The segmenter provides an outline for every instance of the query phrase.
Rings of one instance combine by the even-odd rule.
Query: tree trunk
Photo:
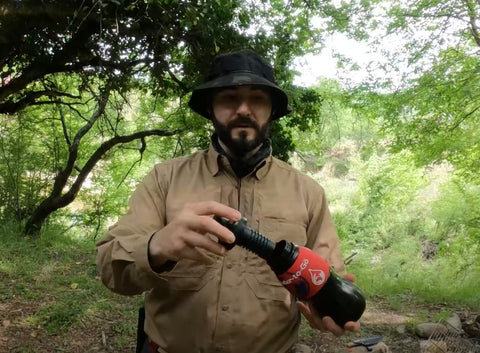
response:
[[[57,210],[66,206],[72,202],[74,198],[62,196],[60,197],[50,196],[41,202],[27,221],[25,227],[25,234],[33,236],[39,234],[43,225],[45,221],[49,215]]]
[[[87,161],[72,185],[68,191],[63,194],[61,193],[68,181],[73,168],[66,167],[55,179],[54,186],[49,196],[38,205],[26,223],[25,228],[25,234],[34,236],[39,234],[44,223],[50,214],[61,208],[68,206],[76,197],[83,183],[94,167],[108,151],[116,145],[130,142],[137,139],[142,139],[148,136],[171,136],[179,133],[179,131],[156,130],[150,130],[142,131],[129,135],[117,136],[101,144],[98,148]],[[70,153],[69,164],[74,164],[76,157],[76,150],[71,148]]]

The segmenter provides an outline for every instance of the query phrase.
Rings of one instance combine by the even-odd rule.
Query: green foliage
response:
[[[343,141],[353,141],[358,147],[371,139],[375,132],[376,127],[370,124],[369,121],[352,109],[347,96],[338,83],[330,80],[322,80],[316,87],[303,91],[303,99],[304,103],[299,104],[300,108],[299,113],[292,118],[293,122],[291,125],[293,140],[296,146],[296,150],[302,154],[307,155],[325,156],[325,160],[336,156],[336,146],[341,145]],[[296,121],[303,113],[310,111],[307,115],[313,118]],[[343,163],[339,160],[339,165]],[[323,164],[320,160],[318,164]]]
[[[50,123],[46,122],[40,126],[36,126],[25,114],[20,114],[9,119],[2,117],[1,138],[0,145],[1,153],[0,157],[1,173],[1,189],[3,210],[2,215],[13,216],[18,220],[24,219],[32,210],[42,196],[42,190],[48,186],[53,177],[47,174],[55,169],[54,161],[45,158],[45,154],[49,156],[58,155],[58,141]],[[53,138],[49,145],[43,137],[47,134],[52,134]],[[42,136],[36,136],[39,131]]]
[[[4,1],[0,7],[0,52],[8,54],[0,59],[0,217],[1,226],[0,275],[3,282],[14,284],[0,286],[0,299],[38,300],[46,289],[53,294],[28,321],[53,333],[77,326],[96,312],[133,315],[98,298],[110,295],[94,278],[91,240],[73,239],[63,233],[71,227],[84,235],[98,235],[125,209],[130,193],[154,163],[207,147],[212,130],[211,122],[192,113],[187,106],[189,90],[203,80],[203,75],[216,52],[251,47],[274,63],[276,78],[291,98],[292,113],[273,125],[271,136],[275,155],[286,161],[293,151],[326,189],[345,254],[354,250],[359,252],[351,268],[368,294],[387,294],[398,306],[405,297],[479,305],[478,293],[480,240],[479,221],[479,106],[478,53],[480,45],[469,19],[477,20],[478,9],[470,3],[423,1],[413,3],[355,0],[338,4],[322,1],[262,1],[198,1],[102,1],[94,3],[22,0]],[[381,49],[389,64],[382,66],[386,71],[403,71],[405,76],[399,86],[383,78],[346,93],[336,81],[321,80],[315,88],[294,87],[291,82],[296,73],[290,69],[294,57],[321,49],[324,34],[338,29],[358,39],[371,39],[371,30],[405,42],[397,52]],[[120,144],[104,153],[87,178],[75,202],[48,219],[47,228],[36,240],[24,239],[10,220],[24,221],[46,197],[59,190],[64,196],[102,143],[110,139],[156,128],[179,133],[159,139],[148,136]],[[454,177],[442,184],[431,171],[446,163]],[[118,335],[133,335],[131,325],[118,325]],[[93,120],[105,93],[108,100],[97,119]],[[55,189],[55,179],[67,174],[64,185]],[[78,150],[74,149],[75,136],[84,130]],[[312,14],[323,18],[317,27],[312,26]],[[422,28],[421,35],[411,35],[414,28]],[[426,257],[428,243],[435,249]]]
[[[416,219],[420,218],[425,212],[421,205],[415,202],[419,192],[426,184],[421,171],[414,167],[410,156],[406,153],[397,155],[373,155],[367,162],[360,172],[357,192],[352,201],[352,209],[344,210],[345,215],[335,214],[336,219],[349,220],[346,224],[342,222],[336,222],[341,224],[339,231],[341,236],[353,241],[361,248],[371,248],[371,250],[380,250],[389,248],[395,244],[399,237],[406,236],[421,236],[422,230],[417,228]]]
[[[94,241],[83,234],[68,232],[54,226],[48,226],[43,229],[41,236],[33,239],[24,237],[20,225],[13,223],[1,223],[0,241],[2,245],[0,249],[0,302],[16,301],[36,309],[25,317],[23,323],[25,330],[43,330],[49,334],[68,336],[69,332],[81,329],[86,322],[94,323],[99,317],[113,323],[118,329],[114,340],[117,348],[135,341],[137,311],[142,302],[142,296],[133,298],[118,296],[107,290],[99,280],[94,260]]]
[[[403,297],[414,298],[421,301],[434,302],[442,301],[475,307],[480,304],[475,289],[480,278],[478,237],[469,234],[476,231],[472,228],[466,233],[468,220],[475,218],[477,206],[457,188],[452,194],[452,186],[448,180],[449,169],[437,167],[430,169],[416,167],[414,155],[405,151],[394,154],[387,153],[381,148],[371,150],[368,159],[362,160],[360,152],[346,154],[350,167],[346,177],[335,176],[335,169],[326,169],[314,175],[326,189],[336,227],[340,237],[345,257],[354,251],[358,253],[347,271],[356,274],[358,284],[370,296],[376,295],[387,296],[392,303]],[[439,189],[448,191],[435,191],[446,180],[445,184]],[[473,187],[470,195],[478,195]]]
[[[271,127],[271,135],[270,135],[272,146],[273,155],[278,158],[284,161],[288,161],[291,153],[294,149],[294,142],[293,144],[291,133],[288,129],[284,128],[282,122],[272,122]]]
[[[460,235],[460,239],[454,240],[459,242],[456,246],[462,246],[461,243],[465,242],[470,245],[465,248],[472,250],[477,249],[480,242],[480,216],[479,212],[480,206],[479,186],[475,184],[465,184],[462,179],[454,177],[442,186],[441,191],[441,197],[432,204],[433,215],[438,225],[438,229],[437,234],[439,234],[440,239],[452,241],[452,237]]]
[[[360,256],[349,268],[349,272],[355,273],[358,285],[370,296],[379,295],[391,298],[398,296],[408,296],[411,300],[424,301],[432,303],[447,302],[457,305],[463,305],[477,308],[480,304],[477,289],[480,272],[479,267],[469,260],[469,267],[462,267],[458,262],[463,262],[461,256],[468,255],[457,251],[455,255],[447,256],[439,253],[435,259],[428,261],[422,258],[420,244],[411,237],[404,237],[397,240],[390,248],[372,252],[368,250],[362,251]],[[474,252],[467,251],[470,257]]]
[[[388,146],[396,151],[406,149],[414,152],[418,165],[427,165],[447,160],[466,176],[476,179],[478,167],[476,155],[478,148],[475,135],[479,127],[479,57],[480,43],[475,24],[479,17],[479,5],[473,2],[435,1],[399,2],[376,1],[352,1],[351,5],[359,12],[352,10],[350,20],[363,19],[359,25],[363,34],[367,32],[381,59],[371,64],[377,68],[376,80],[360,86],[359,90],[367,93],[354,97],[355,106],[361,106],[364,114],[378,121],[384,134],[389,140]],[[367,17],[375,7],[376,17]],[[377,23],[375,33],[368,30]],[[391,46],[389,42],[399,42],[399,46]],[[382,65],[383,58],[390,64]],[[356,34],[347,28],[349,34]]]
[[[262,2],[261,6],[255,1],[164,2],[160,1],[102,1],[90,3],[78,0],[60,4],[54,0],[39,2],[24,0],[3,2],[0,8],[0,26],[5,34],[0,36],[0,52],[7,54],[0,61],[0,111],[2,122],[2,153],[0,165],[8,167],[0,177],[0,200],[5,201],[0,212],[4,216],[14,215],[19,221],[27,218],[26,232],[36,232],[51,213],[70,204],[93,169],[100,175],[107,169],[116,174],[97,180],[110,183],[83,195],[84,212],[74,215],[76,224],[86,224],[95,218],[97,232],[111,211],[115,212],[119,205],[112,202],[102,203],[101,199],[115,192],[114,185],[121,185],[137,171],[140,163],[149,164],[208,146],[210,125],[206,120],[193,115],[186,105],[189,91],[202,80],[214,55],[221,51],[242,48],[253,48],[274,63],[277,80],[294,97],[293,107],[299,111],[287,125],[291,127],[315,119],[317,98],[291,85],[295,73],[289,69],[295,56],[318,50],[321,32],[311,25],[311,14],[323,14],[328,17],[336,10],[324,2],[313,2],[308,6],[296,1],[286,4],[282,1]],[[275,154],[286,161],[293,148],[292,136],[285,125],[279,124],[271,128]],[[156,133],[121,142],[122,137],[163,128],[161,135],[177,133],[175,138],[156,141],[146,138]],[[22,122],[22,129],[14,127],[14,121]],[[63,219],[68,215],[64,210],[57,218]],[[9,161],[15,155],[14,163]]]
[[[70,327],[78,323],[85,315],[85,298],[80,297],[75,294],[71,294],[67,296],[57,299],[57,302],[40,308],[36,313],[35,317],[29,319],[29,323],[33,325],[42,325],[48,333],[53,334],[66,331]]]
[[[444,322],[450,318],[451,318],[454,313],[448,310],[443,310],[440,312],[435,314],[434,317],[434,321],[437,322]]]
[[[439,57],[429,72],[424,73],[417,81],[415,86],[405,91],[394,94],[387,98],[391,104],[384,110],[385,128],[395,139],[393,144],[396,149],[408,148],[415,152],[419,163],[424,165],[433,162],[445,160],[460,167],[470,165],[478,148],[474,135],[479,128],[478,101],[478,83],[476,69],[479,63],[477,58],[473,58],[460,50],[456,50],[453,56],[453,50],[449,50],[440,53]]]
[[[441,124],[433,120],[429,127],[424,119],[418,119],[419,124],[409,126],[408,131],[412,136],[422,136],[423,140],[405,139],[399,122],[404,121],[406,126],[416,120],[418,110],[410,111],[396,99],[401,97],[410,104],[415,100],[405,92],[394,95],[369,94],[351,95],[349,101],[337,91],[320,86],[324,91],[322,106],[332,109],[335,119],[322,119],[321,129],[291,130],[298,144],[297,151],[305,161],[308,155],[318,164],[313,175],[326,189],[336,227],[341,239],[345,256],[354,251],[358,253],[348,271],[356,274],[358,283],[369,295],[387,296],[389,301],[401,303],[406,298],[432,302],[444,301],[475,307],[479,305],[479,298],[474,292],[480,276],[478,268],[479,258],[477,230],[478,189],[472,177],[469,183],[459,164],[427,165],[435,154],[438,161],[443,161],[441,150],[445,147],[463,154],[460,144],[475,141],[464,129],[456,134],[458,138],[453,141],[441,134]],[[403,120],[394,120],[393,111],[404,116]],[[356,130],[351,122],[361,118]],[[435,150],[433,142],[426,149],[426,143],[432,141],[439,147]],[[453,170],[456,177],[448,182]]]

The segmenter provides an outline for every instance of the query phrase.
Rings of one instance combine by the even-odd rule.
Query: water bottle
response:
[[[353,283],[338,276],[330,267],[324,259],[309,249],[283,240],[276,243],[247,226],[244,218],[236,223],[215,215],[214,219],[234,233],[236,239],[233,244],[223,244],[229,248],[238,245],[254,253],[266,261],[283,285],[295,296],[299,299],[311,303],[316,314],[320,317],[329,316],[342,328],[347,321],[358,321],[364,312],[366,304],[364,297],[360,289]]]

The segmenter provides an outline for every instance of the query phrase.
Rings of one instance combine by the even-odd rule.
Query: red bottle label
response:
[[[330,267],[324,259],[307,248],[303,247],[299,247],[299,253],[293,265],[284,273],[278,276],[279,279],[286,288],[293,294],[300,299],[308,299],[317,293],[323,286],[329,277],[330,271]]]

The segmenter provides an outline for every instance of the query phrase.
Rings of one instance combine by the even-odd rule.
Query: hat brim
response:
[[[288,104],[288,97],[286,93],[274,83],[260,76],[253,74],[250,72],[234,72],[206,82],[198,86],[193,91],[189,103],[190,108],[207,119],[211,119],[209,109],[210,111],[211,94],[217,89],[241,86],[257,86],[265,88],[271,93],[273,108],[272,120],[275,120],[291,112],[291,108]]]

